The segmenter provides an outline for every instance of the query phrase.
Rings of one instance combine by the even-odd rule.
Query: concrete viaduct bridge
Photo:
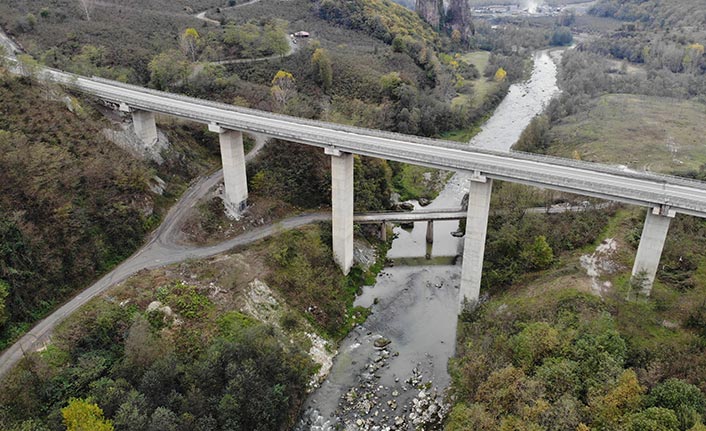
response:
[[[706,218],[706,183],[675,177],[626,171],[604,165],[521,153],[505,153],[482,150],[456,143],[303,119],[233,106],[144,88],[98,78],[89,78],[53,70],[44,70],[44,77],[116,105],[123,111],[132,113],[136,134],[148,145],[157,139],[155,112],[207,124],[210,131],[219,134],[223,166],[227,205],[237,212],[245,207],[248,195],[242,132],[258,133],[271,137],[322,148],[331,157],[333,250],[334,258],[345,274],[353,264],[353,155],[357,154],[442,169],[471,172],[469,206],[465,214],[466,220],[460,302],[476,301],[479,297],[484,250],[493,179],[519,183],[648,207],[647,216],[632,273],[646,276],[645,293],[649,294],[654,280],[671,219],[678,213]]]

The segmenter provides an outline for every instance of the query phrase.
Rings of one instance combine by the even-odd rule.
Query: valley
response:
[[[217,137],[194,123],[158,115],[159,140],[143,148],[132,134],[131,120],[92,98],[38,79],[39,63],[19,51],[18,62],[30,77],[12,77],[10,63],[0,62],[0,142],[3,147],[0,204],[0,327],[3,342],[0,428],[11,430],[71,430],[77,413],[88,429],[143,430],[402,430],[700,430],[705,416],[703,343],[705,226],[701,219],[681,214],[672,219],[651,293],[632,269],[646,211],[638,207],[497,180],[493,183],[478,302],[458,312],[465,223],[435,221],[433,244],[426,241],[427,223],[404,227],[355,226],[354,265],[347,275],[340,273],[330,221],[333,162],[321,149],[255,135],[246,137],[249,208],[235,220],[226,215]],[[521,151],[603,163],[618,173],[664,173],[703,181],[704,63],[699,2],[599,2],[555,5],[552,13],[460,15],[446,11],[431,19],[384,0],[302,1],[124,3],[100,2],[25,5],[11,0],[0,6],[0,24],[25,52],[46,65],[221,102],[309,119],[455,141],[493,150]],[[365,156],[353,157],[353,185],[355,212],[411,208],[457,208],[468,203],[469,176]],[[289,36],[302,30],[310,35],[306,39]]]

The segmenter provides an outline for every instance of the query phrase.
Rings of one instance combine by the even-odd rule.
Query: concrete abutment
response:
[[[158,139],[158,135],[155,118],[155,114],[152,112],[140,110],[132,110],[132,117],[134,130],[139,139],[146,145],[149,146],[153,145]]]

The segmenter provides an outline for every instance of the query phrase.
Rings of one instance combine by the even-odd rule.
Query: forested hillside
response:
[[[336,341],[367,316],[366,310],[351,307],[353,298],[362,281],[363,273],[357,268],[346,278],[331,259],[330,225],[324,224],[280,234],[249,247],[205,260],[195,260],[139,273],[97,298],[61,325],[47,349],[30,354],[0,385],[0,429],[15,431],[63,430],[74,411],[84,421],[94,421],[110,430],[142,431],[185,430],[215,431],[220,430],[269,431],[290,429],[298,417],[300,407],[320,368],[326,365],[332,348],[318,333]]]
[[[706,257],[706,223],[700,219],[679,215],[672,223],[651,297],[639,296],[639,281],[632,281],[630,273],[645,217],[644,209],[620,206],[604,225],[593,225],[596,242],[559,256],[545,271],[528,271],[503,288],[496,282],[487,286],[492,296],[475,310],[462,314],[459,324],[459,353],[451,368],[457,400],[446,429],[511,430],[671,430],[703,430],[706,411],[706,371],[703,327]],[[703,123],[706,119],[706,95],[702,25],[704,2],[656,1],[598,1],[592,13],[626,20],[607,32],[594,32],[563,55],[559,80],[563,93],[525,130],[516,149],[626,166],[630,168],[704,178]],[[491,281],[497,269],[486,259],[483,280]],[[503,238],[523,238],[510,232]]]
[[[2,304],[0,316],[0,346],[4,346],[29,325],[86,284],[131,254],[143,241],[147,232],[157,225],[170,197],[181,189],[185,180],[204,169],[203,161],[211,157],[207,149],[192,151],[186,141],[174,146],[173,153],[181,159],[171,158],[160,167],[139,160],[104,137],[102,129],[114,127],[86,101],[66,95],[60,89],[38,85],[27,80],[13,77],[0,70],[0,197],[0,280]],[[168,183],[164,196],[151,191],[156,175],[162,175]]]

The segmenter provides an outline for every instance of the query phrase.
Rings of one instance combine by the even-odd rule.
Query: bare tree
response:
[[[96,2],[96,0],[79,0],[79,2],[86,16],[87,21],[91,21],[91,13],[93,10],[95,6]]]

